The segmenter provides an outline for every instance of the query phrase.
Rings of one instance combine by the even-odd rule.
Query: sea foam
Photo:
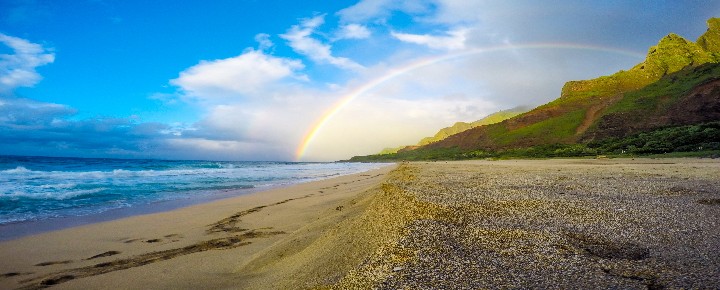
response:
[[[117,208],[138,206],[179,199],[210,199],[216,196],[225,196],[230,191],[292,184],[359,172],[383,166],[378,164],[338,163],[245,162],[146,160],[97,159],[0,156],[0,224],[15,222],[99,213]]]

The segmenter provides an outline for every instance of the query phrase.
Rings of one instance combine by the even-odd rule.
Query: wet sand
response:
[[[143,215],[40,234],[0,243],[0,289],[37,289],[47,287],[73,289],[168,289],[189,288],[200,289],[237,288],[243,285],[236,272],[237,268],[248,262],[257,253],[288,237],[293,233],[320,219],[342,213],[338,208],[348,200],[377,185],[394,166],[389,166],[382,169],[231,198],[160,213]]]
[[[142,216],[44,234],[0,244],[0,288],[36,289],[54,284],[58,289],[123,288],[299,289],[307,288],[352,289],[602,288],[644,289],[675,288],[720,288],[720,168],[718,159],[574,159],[406,163],[380,170],[251,195],[158,214]]]

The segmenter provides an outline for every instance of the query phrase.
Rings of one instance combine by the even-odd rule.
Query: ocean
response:
[[[119,159],[0,156],[0,226],[12,224],[93,215],[125,208],[146,207],[179,200],[186,204],[198,203],[278,186],[284,186],[361,172],[381,167],[384,164],[340,163],[249,162],[210,161],[137,160]]]

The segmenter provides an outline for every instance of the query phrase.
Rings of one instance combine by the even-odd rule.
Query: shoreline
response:
[[[76,227],[117,220],[130,217],[171,211],[202,204],[209,203],[226,199],[230,199],[250,194],[256,194],[267,191],[295,186],[301,184],[325,180],[339,177],[345,175],[339,175],[323,179],[304,181],[293,183],[262,185],[257,187],[222,190],[217,192],[168,200],[157,201],[145,204],[134,205],[128,207],[116,208],[104,211],[85,215],[56,217],[44,219],[15,222],[4,224],[0,224],[0,242],[9,241],[29,236]]]
[[[720,288],[720,236],[720,161],[684,158],[655,160],[608,159],[596,160],[572,159],[401,163],[381,169],[193,206],[168,212],[140,216],[42,234],[0,243],[0,273],[0,288],[40,289],[51,285],[59,289],[136,288],[189,289],[293,289],[512,288]]]
[[[257,253],[310,223],[328,214],[340,214],[346,212],[337,209],[349,200],[379,184],[396,165],[389,165],[379,169],[267,190],[190,206],[164,212],[140,215],[32,235],[0,243],[0,289],[28,288],[37,289],[49,286],[76,288],[103,288],[111,285],[115,288],[135,288],[142,287],[165,288],[193,283],[198,287],[215,285],[211,288],[223,288],[238,282],[226,277]],[[172,274],[164,273],[173,268]]]
[[[293,186],[294,184],[288,185],[279,185],[266,188],[252,188],[231,190],[222,193],[217,196],[212,195],[184,198],[156,202],[128,207],[111,209],[106,211],[80,216],[69,216],[9,223],[0,225],[0,242],[13,240],[29,236],[76,227],[117,220],[130,217],[171,211],[224,199],[238,197],[248,194],[252,194],[274,189]]]

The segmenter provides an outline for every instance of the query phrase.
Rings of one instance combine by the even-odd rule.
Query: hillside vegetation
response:
[[[426,137],[422,139],[415,145],[402,146],[393,148],[385,148],[378,154],[390,154],[402,151],[412,150],[425,145],[443,140],[448,137],[453,135],[476,127],[498,123],[528,111],[528,109],[524,107],[517,107],[510,109],[500,111],[489,115],[479,120],[470,123],[464,122],[457,122],[453,125],[449,127],[446,127],[440,130],[432,137]]]
[[[358,157],[352,160],[395,159],[454,159],[515,156],[522,157],[558,156],[548,150],[582,151],[584,155],[601,154],[616,151],[605,147],[592,147],[603,142],[620,142],[644,132],[658,132],[648,136],[664,140],[664,130],[679,130],[683,132],[692,125],[708,124],[711,128],[720,117],[720,36],[720,18],[708,19],[708,29],[695,43],[675,34],[669,34],[649,49],[645,60],[626,71],[620,71],[612,75],[589,80],[566,82],[558,99],[529,111],[498,123],[480,126],[466,130],[408,152],[379,156]],[[700,143],[677,144],[660,151],[671,152],[701,147]],[[652,150],[637,150],[643,147],[636,144],[634,148],[624,148],[619,151],[640,154],[656,152]]]

